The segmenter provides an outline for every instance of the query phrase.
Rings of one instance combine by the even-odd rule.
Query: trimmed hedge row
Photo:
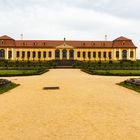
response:
[[[75,61],[74,65],[73,66],[74,68],[87,69],[90,71],[91,70],[123,70],[121,69],[128,70],[136,70],[140,69],[140,61],[135,61],[137,62],[131,61],[120,61],[112,62],[114,61],[104,62],[99,61],[97,62],[98,61],[93,62],[89,61],[88,62],[86,61],[82,62],[84,61]]]
[[[0,63],[0,69],[5,69],[20,68],[25,69],[29,68],[33,69],[34,68],[49,68],[47,69],[52,68],[54,68],[56,65],[55,61],[13,61],[1,60]]]
[[[35,69],[37,70],[33,69],[35,70],[0,70],[0,77],[4,77],[17,76],[27,76],[40,75],[50,70],[46,69]]]
[[[100,62],[102,61],[97,62],[93,62],[89,61],[90,62],[84,61],[85,62],[81,61],[75,61],[74,65],[73,66],[74,68],[78,68],[87,73],[94,75],[99,75],[116,76],[140,76],[140,71],[136,72],[136,70],[140,70],[140,61],[132,62],[134,61],[122,61],[112,62],[114,61],[106,62]],[[113,71],[116,70],[116,72]]]

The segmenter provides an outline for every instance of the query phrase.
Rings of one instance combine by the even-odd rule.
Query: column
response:
[[[55,50],[52,50],[52,60],[56,59],[55,58]]]
[[[114,60],[116,60],[116,49],[114,49]]]
[[[9,48],[7,48],[6,53],[6,58],[8,61],[8,56]]]
[[[14,52],[12,47],[12,59],[12,61],[14,57],[13,56],[14,56],[13,53]]]
[[[60,49],[60,60],[62,60],[62,49]]]
[[[122,60],[122,52],[120,48],[119,51],[119,60]]]
[[[77,60],[77,52],[74,48],[74,60]]]
[[[70,53],[69,51],[71,50],[67,49],[67,60],[71,59],[70,58],[69,54],[70,56]]]
[[[130,48],[128,51],[128,60],[130,60]]]

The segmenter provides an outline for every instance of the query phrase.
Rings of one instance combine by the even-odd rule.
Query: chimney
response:
[[[23,40],[23,34],[20,34],[21,40]]]
[[[105,35],[105,41],[107,41],[107,35]]]

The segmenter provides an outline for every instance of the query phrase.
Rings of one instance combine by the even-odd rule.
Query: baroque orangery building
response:
[[[3,60],[31,60],[35,61],[40,60],[44,61],[53,60],[80,60],[82,61],[87,60],[95,61],[93,60],[100,61],[106,61],[113,60],[111,61],[124,60],[130,60],[135,61],[136,59],[136,47],[133,43],[131,39],[126,38],[122,36],[112,41],[67,41],[66,39],[62,40],[15,40],[12,38],[5,35],[0,37],[0,59]]]

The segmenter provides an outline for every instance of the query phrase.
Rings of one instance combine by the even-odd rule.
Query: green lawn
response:
[[[1,77],[12,76],[25,76],[34,75],[38,75],[48,71],[49,70],[40,70],[34,69],[32,70],[0,70],[0,75]]]
[[[10,83],[4,86],[0,87],[0,94],[2,94],[20,85],[14,83]]]
[[[120,76],[140,76],[140,70],[99,70],[87,71],[89,70],[85,71],[84,69],[85,72],[95,75],[105,75]]]
[[[122,82],[117,85],[119,85],[124,87],[135,91],[140,93],[140,87],[135,85],[130,84],[128,83]]]

